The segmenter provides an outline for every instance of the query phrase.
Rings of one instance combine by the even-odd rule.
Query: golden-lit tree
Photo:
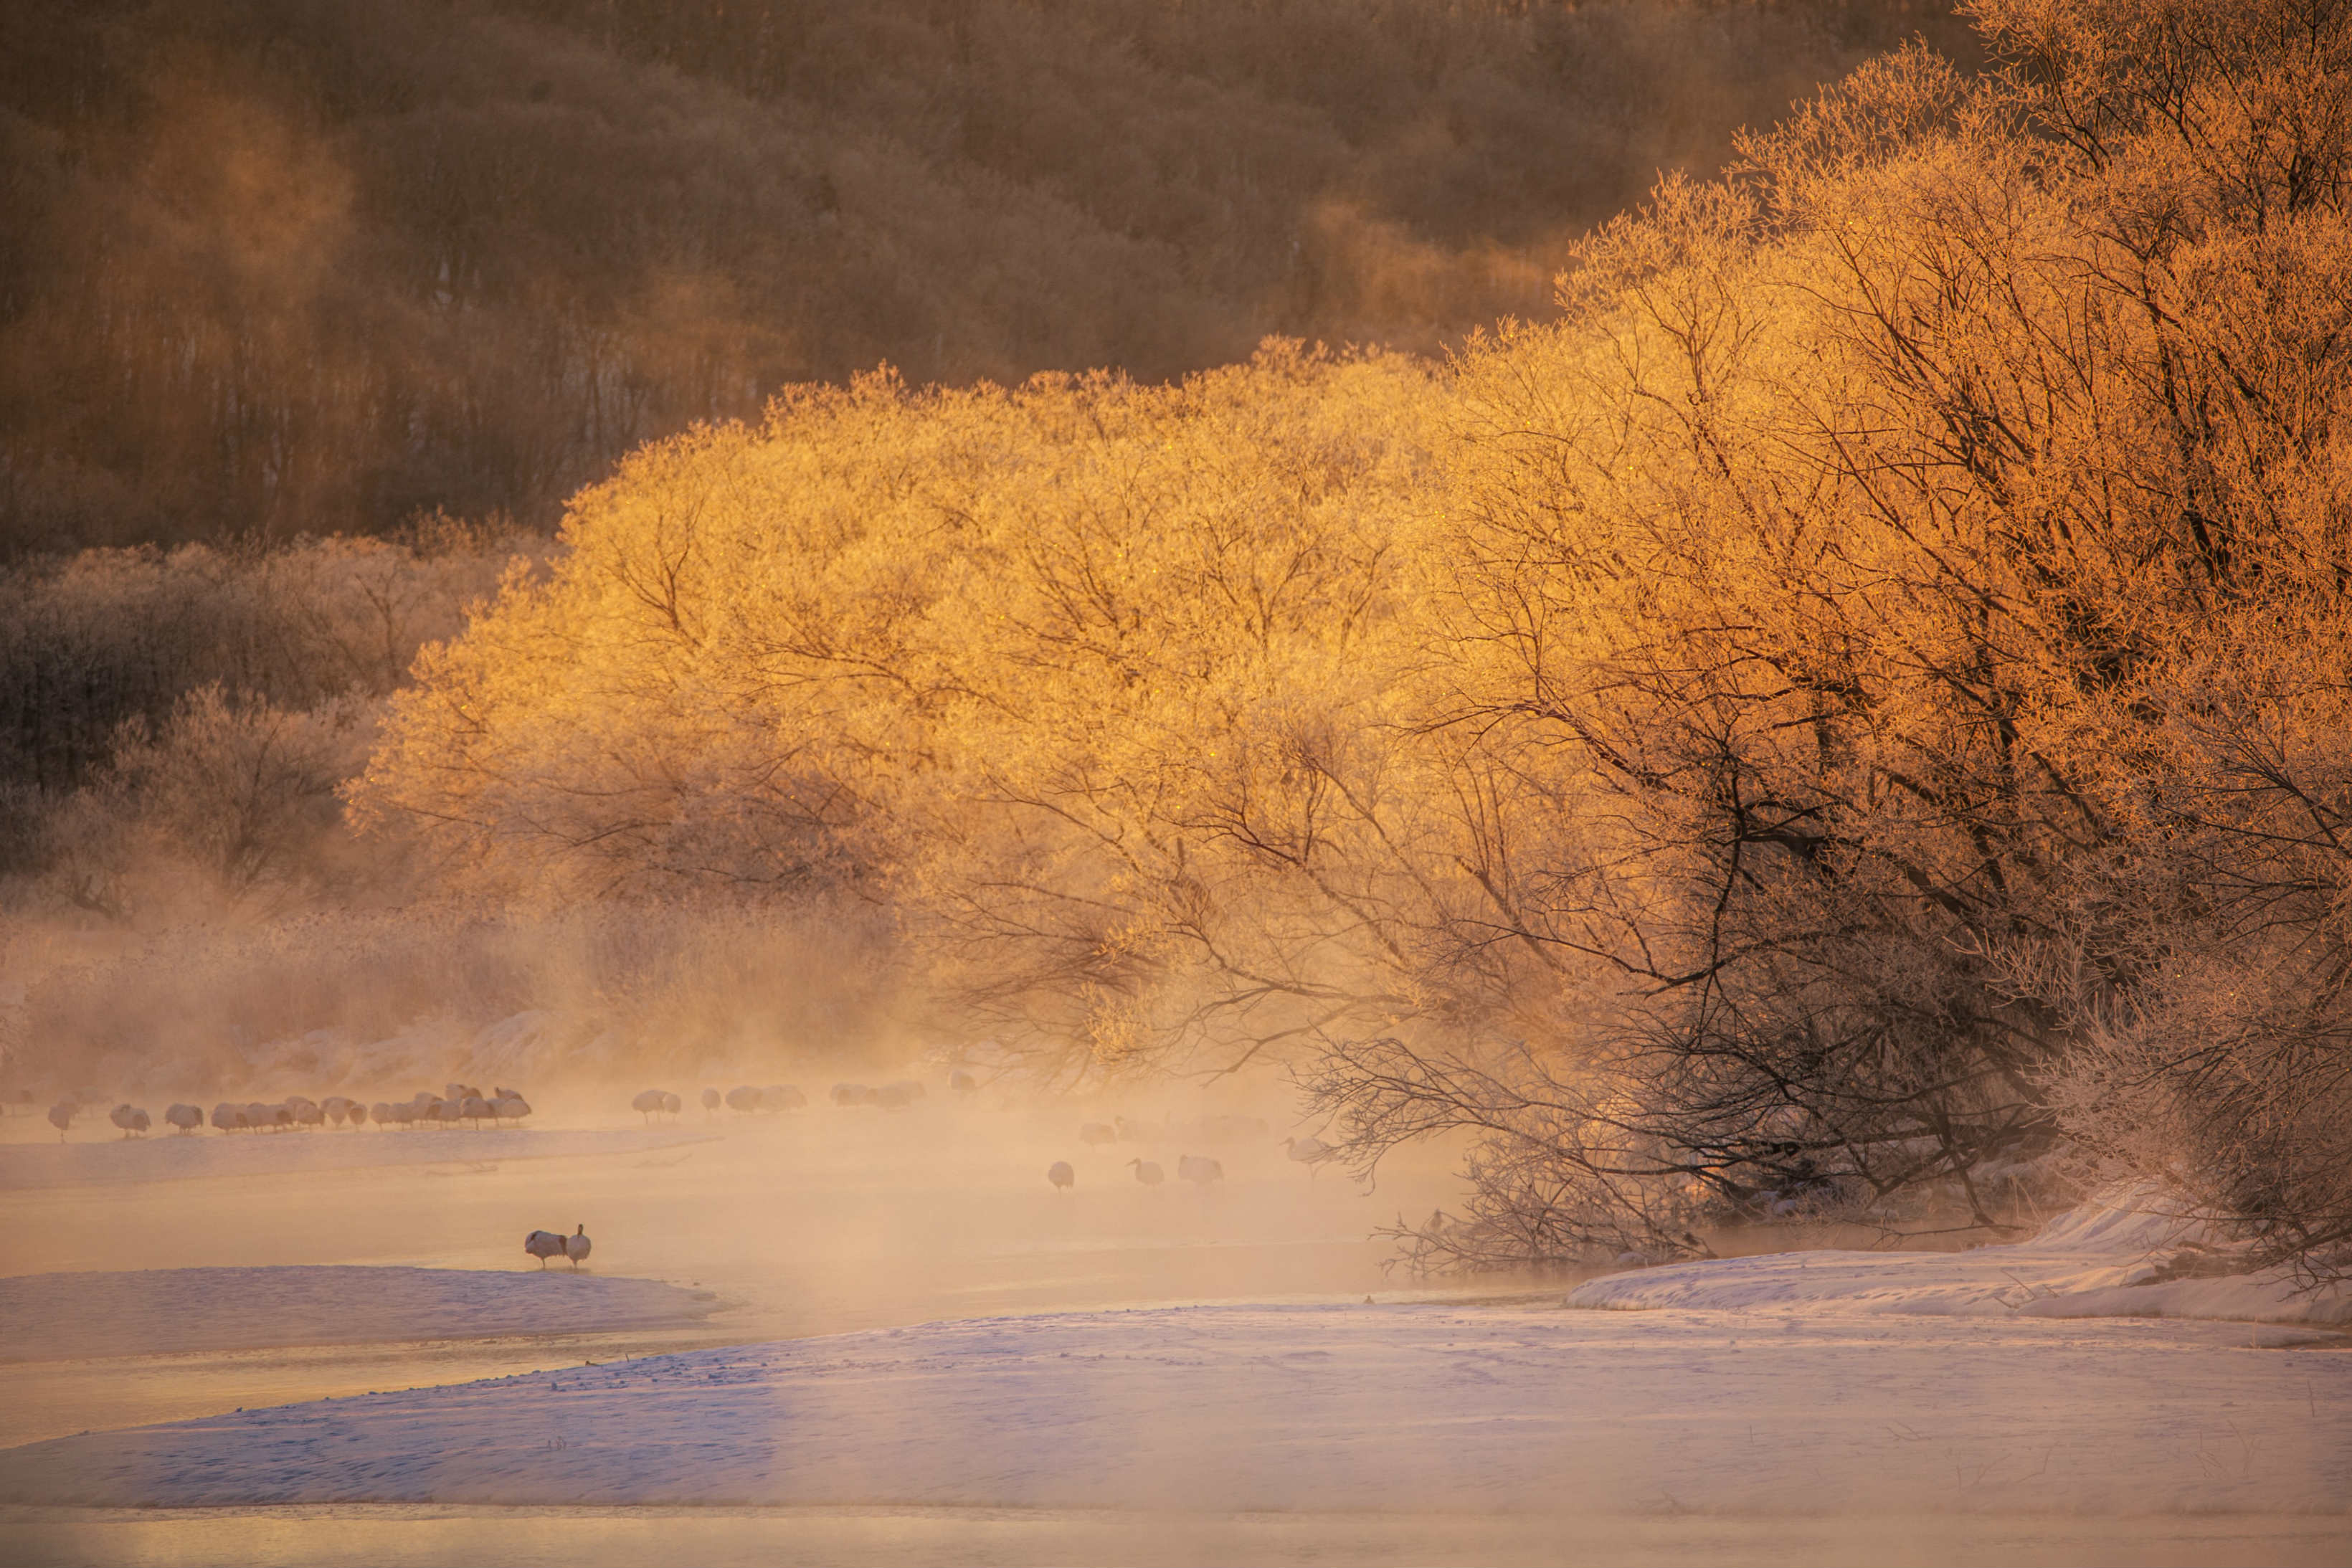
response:
[[[1010,1037],[1090,1064],[1160,1059],[1185,1040],[1278,1038],[1345,1014],[1381,989],[1348,955],[1385,923],[1378,883],[1404,862],[1377,845],[1391,795],[1419,810],[1433,786],[1386,736],[1426,653],[1399,607],[1427,560],[1413,537],[1433,475],[1431,375],[1397,359],[1332,359],[1275,344],[1249,364],[1155,390],[1111,377],[1040,379],[1013,391],[912,393],[887,377],[780,402],[764,429],[712,429],[649,449],[574,508],[567,554],[545,586],[518,582],[463,641],[429,654],[359,796],[364,808],[427,821],[498,875],[637,893],[715,888],[858,890],[893,902],[949,992]],[[1299,946],[1298,919],[1331,925],[1321,944]]]
[[[2343,203],[2352,23],[2344,6],[2042,3],[1977,8],[2005,75],[1971,84],[1921,51],[1873,66],[1748,149],[1748,172],[1713,186],[1668,183],[1652,207],[1601,235],[1566,283],[1570,325],[1507,335],[1469,357],[1461,388],[1477,431],[1463,481],[1460,723],[1563,793],[1614,802],[1615,822],[1585,871],[1499,919],[1498,929],[1623,976],[1635,1007],[1564,1019],[1535,1047],[1410,1037],[1343,1044],[1317,1082],[1369,1152],[1442,1125],[1486,1132],[1480,1223],[1413,1239],[1425,1256],[1478,1260],[1627,1245],[1675,1248],[1710,1212],[1902,1214],[1906,1193],[1947,1185],[1976,1225],[2001,1218],[2001,1183],[2056,1148],[2102,1147],[2246,1225],[2269,1254],[2311,1255],[2352,1235],[2342,1155],[2352,1111],[2340,1019],[2336,831],[2341,664],[2352,300]],[[1633,890],[1595,896],[1604,869]]]

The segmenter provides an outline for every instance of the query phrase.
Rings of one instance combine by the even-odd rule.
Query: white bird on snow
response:
[[[575,1270],[581,1261],[588,1258],[592,1249],[592,1240],[584,1235],[584,1223],[578,1227],[574,1235],[563,1240],[564,1253]]]
[[[1075,1172],[1067,1161],[1056,1161],[1050,1166],[1046,1174],[1050,1184],[1058,1191],[1069,1189],[1075,1186]]]
[[[543,1270],[549,1258],[567,1256],[566,1239],[557,1233],[535,1229],[527,1235],[524,1245],[526,1253],[540,1259],[540,1267]]]
[[[1135,1168],[1136,1180],[1146,1186],[1160,1186],[1164,1180],[1164,1172],[1159,1164],[1143,1160],[1139,1157],[1126,1162]]]

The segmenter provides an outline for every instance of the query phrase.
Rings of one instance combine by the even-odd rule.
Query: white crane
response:
[[[69,1098],[58,1102],[51,1107],[47,1114],[48,1123],[59,1131],[61,1143],[65,1141],[67,1131],[79,1110],[78,1103]]]
[[[1192,1182],[1205,1187],[1209,1183],[1223,1180],[1223,1175],[1221,1163],[1213,1157],[1181,1155],[1178,1164],[1180,1179]]]
[[[563,1244],[564,1254],[575,1270],[580,1263],[588,1258],[592,1249],[592,1241],[584,1233],[584,1223],[579,1226],[572,1236],[564,1239]]]
[[[117,1105],[110,1113],[110,1122],[123,1133],[125,1138],[144,1134],[152,1124],[149,1114],[144,1109],[124,1103]]]
[[[540,1267],[543,1271],[550,1258],[567,1256],[566,1239],[557,1233],[535,1229],[527,1235],[524,1245],[525,1252],[540,1260]]]
[[[1069,1189],[1075,1186],[1075,1174],[1072,1166],[1067,1161],[1056,1161],[1050,1166],[1046,1174],[1050,1184],[1058,1191]]]
[[[1146,1186],[1160,1186],[1164,1180],[1164,1171],[1159,1164],[1143,1160],[1139,1157],[1126,1162],[1135,1169],[1136,1180]]]
[[[184,1135],[197,1132],[205,1123],[204,1113],[197,1105],[176,1103],[168,1107],[164,1119]]]
[[[1283,1141],[1289,1159],[1307,1166],[1311,1175],[1316,1174],[1320,1164],[1337,1156],[1339,1151],[1334,1146],[1310,1136],[1306,1138],[1287,1137]]]
[[[666,1096],[663,1092],[656,1089],[647,1089],[635,1095],[631,1103],[632,1108],[641,1113],[649,1124],[652,1115],[666,1110]]]
[[[720,1092],[713,1087],[706,1087],[701,1090],[699,1098],[707,1116],[714,1115],[721,1102]]]

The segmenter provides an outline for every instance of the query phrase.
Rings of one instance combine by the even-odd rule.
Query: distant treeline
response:
[[[887,360],[919,383],[1108,365],[1150,381],[1242,357],[1266,332],[1424,348],[1499,315],[1544,316],[1567,240],[1640,196],[1661,167],[1712,170],[1738,126],[1774,120],[1792,98],[1916,31],[1968,56],[1969,37],[1937,4],[1894,0],[1617,0],[1588,5],[1457,0],[23,0],[0,10],[0,549],[386,530],[424,509],[550,522],[563,497],[637,444],[703,419],[751,414],[782,383],[837,380]]]
[[[165,549],[94,550],[23,564],[0,580],[0,879],[56,862],[64,850],[62,800],[145,781],[153,740],[195,739],[195,727],[243,727],[265,752],[285,750],[281,716],[318,714],[364,748],[365,713],[403,682],[420,645],[461,630],[466,605],[492,593],[510,561],[546,549],[546,540],[431,518],[388,538],[303,539],[271,548],[185,545]],[[331,815],[338,774],[331,771],[306,789]],[[219,767],[253,783],[254,757],[240,764],[225,754]],[[213,829],[180,823],[168,836],[200,840]],[[264,808],[258,796],[229,815],[247,818]],[[117,844],[120,858],[137,858],[129,845]],[[89,823],[100,838],[114,830]]]

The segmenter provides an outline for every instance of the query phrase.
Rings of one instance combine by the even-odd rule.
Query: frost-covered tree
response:
[[[1555,324],[1504,329],[1444,367],[1269,347],[1253,362],[1157,389],[1107,376],[920,394],[879,377],[647,448],[573,507],[564,558],[425,659],[355,799],[372,818],[413,822],[493,886],[644,897],[862,898],[886,909],[941,1005],[1065,1072],[1221,1066],[1272,1051],[1297,1061],[1360,1166],[1410,1138],[1471,1135],[1465,1214],[1407,1239],[1423,1261],[1480,1264],[1699,1249],[1709,1223],[1798,1216],[1986,1229],[2016,1223],[2024,1198],[2104,1162],[2167,1179],[2274,1255],[2323,1261],[2344,1235],[2341,916],[2352,277],[2344,199],[2352,6],[2287,0],[1989,0],[1974,11],[2000,70],[1971,78],[1918,47],[1877,62],[1745,146],[1742,170],[1714,183],[1674,180],[1580,250]]]

